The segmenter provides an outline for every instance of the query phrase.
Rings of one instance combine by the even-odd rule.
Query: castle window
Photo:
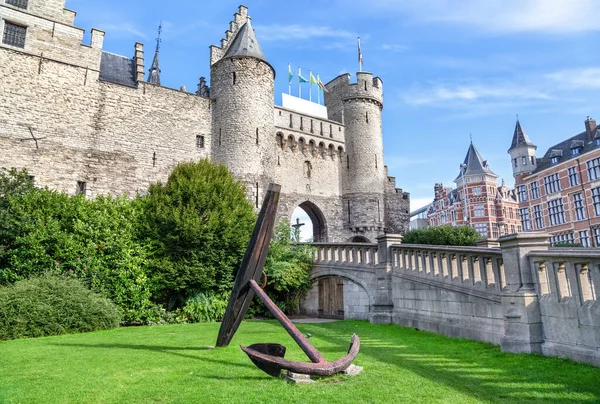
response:
[[[323,122],[320,122],[320,134],[322,137],[323,133]]]
[[[222,143],[222,130],[220,127],[219,132],[219,136],[218,143],[220,147]]]
[[[531,164],[534,165],[536,164],[536,158],[535,156],[531,156]]]
[[[314,133],[313,125],[313,121],[311,118],[310,125],[310,132],[313,133]]]
[[[293,116],[291,113],[289,116],[290,120],[289,121],[289,127],[292,128],[293,128]]]
[[[27,9],[28,5],[28,0],[6,0],[6,4],[12,5],[20,8]]]
[[[204,142],[204,136],[200,135],[197,135],[196,138],[196,147],[199,148],[203,148],[205,147]]]
[[[86,195],[87,186],[86,182],[78,181],[77,184],[77,194],[80,195]]]
[[[514,166],[517,167],[518,165],[518,161],[516,158],[512,161],[514,161]]]
[[[304,164],[304,177],[310,179],[312,174],[312,166],[310,162],[309,161],[305,161]]]
[[[365,112],[366,123],[369,123],[369,119],[368,112]]]
[[[232,74],[232,84],[235,85],[236,83],[236,74],[234,71]]]
[[[15,24],[5,21],[4,32],[2,41],[4,44],[20,48],[24,48],[27,28],[23,26]]]
[[[330,123],[330,137],[332,137],[332,126]]]
[[[347,163],[347,169],[351,168],[349,166],[349,157],[347,154],[346,158],[347,157],[346,161]]]
[[[527,165],[527,158],[528,157],[524,156],[522,158],[522,165]]]
[[[259,142],[259,128],[256,128],[256,143],[258,146]]]
[[[300,130],[304,130],[303,125],[303,117],[300,117]]]

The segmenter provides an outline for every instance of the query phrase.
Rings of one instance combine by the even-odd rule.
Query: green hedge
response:
[[[0,287],[0,340],[37,337],[84,332],[107,329],[118,327],[120,320],[120,314],[118,308],[109,300],[88,290],[79,280],[45,276],[21,281],[6,287]]]
[[[451,246],[475,246],[475,242],[482,237],[470,226],[456,226],[444,225],[442,226],[430,227],[423,229],[416,229],[408,231],[403,237],[402,243],[411,244],[446,245]]]

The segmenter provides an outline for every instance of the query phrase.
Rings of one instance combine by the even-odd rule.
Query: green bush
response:
[[[94,331],[118,327],[120,320],[119,309],[109,300],[88,290],[79,280],[46,276],[40,278],[36,278],[20,281],[10,286],[0,288],[0,340],[27,338]]]
[[[184,320],[192,323],[221,321],[224,317],[230,294],[218,295],[212,291],[207,293],[199,293],[187,300],[178,317],[180,321]]]
[[[291,229],[289,222],[282,221],[278,224],[271,241],[264,272],[267,276],[267,283],[265,290],[280,309],[289,314],[294,314],[298,311],[300,297],[311,289],[312,285],[309,279],[313,264],[313,248],[306,244],[293,244]]]
[[[9,194],[22,194],[34,188],[32,180],[26,170],[18,170],[14,168],[8,170],[4,168],[0,168],[0,204],[3,196]]]
[[[577,248],[582,248],[583,246],[584,245],[580,243],[562,242],[558,242],[553,244],[553,247],[558,247]]]
[[[71,196],[46,189],[31,188],[23,192],[9,192],[0,198],[0,238],[0,285],[6,285],[45,273],[60,274],[80,279],[94,291],[101,293],[112,300],[122,309],[124,322],[147,322],[153,319],[153,305],[150,300],[151,290],[146,274],[148,262],[149,247],[136,240],[136,223],[143,212],[138,201],[130,201],[124,197],[118,198],[100,196],[90,201],[81,196]]]
[[[188,298],[200,292],[213,291],[220,295],[231,290],[234,274],[241,262],[255,223],[256,216],[252,206],[246,198],[245,187],[233,178],[225,166],[202,160],[196,163],[183,163],[178,165],[170,175],[166,184],[157,183],[150,187],[148,195],[141,199],[145,210],[141,232],[153,246],[154,252],[150,269],[156,298],[170,310],[183,306]]]
[[[448,246],[475,246],[475,242],[482,237],[470,226],[458,226],[442,225],[444,226],[430,227],[423,229],[416,229],[408,231],[403,238],[402,243],[409,244],[447,245]]]

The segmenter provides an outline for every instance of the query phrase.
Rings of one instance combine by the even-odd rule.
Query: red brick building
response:
[[[585,123],[585,131],[569,138],[549,148],[541,158],[536,158],[536,147],[517,121],[509,153],[515,179],[515,187],[519,201],[519,213],[523,231],[546,231],[552,235],[550,243],[560,242],[579,243],[587,247],[600,247],[600,131],[596,126],[596,121],[588,117]]]
[[[447,224],[455,226],[470,225],[484,238],[495,239],[502,235],[509,234],[521,231],[521,224],[518,217],[518,204],[516,198],[515,191],[506,187],[503,180],[501,187],[497,184],[498,176],[490,170],[488,162],[483,160],[475,146],[471,143],[464,161],[460,166],[460,171],[458,176],[454,181],[457,187],[453,188],[445,187],[441,184],[436,184],[434,201],[429,208],[427,217],[430,226],[437,226]]]

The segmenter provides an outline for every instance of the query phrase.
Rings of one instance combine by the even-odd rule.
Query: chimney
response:
[[[597,125],[595,120],[589,116],[588,116],[586,120],[585,121],[585,125],[587,136],[587,141],[593,141],[596,131]]]
[[[135,74],[136,82],[144,82],[144,57],[143,44],[139,43],[135,43],[135,52],[134,59],[135,57],[136,70]]]
[[[436,183],[434,187],[435,200],[441,199],[443,195],[443,184],[441,183]]]

